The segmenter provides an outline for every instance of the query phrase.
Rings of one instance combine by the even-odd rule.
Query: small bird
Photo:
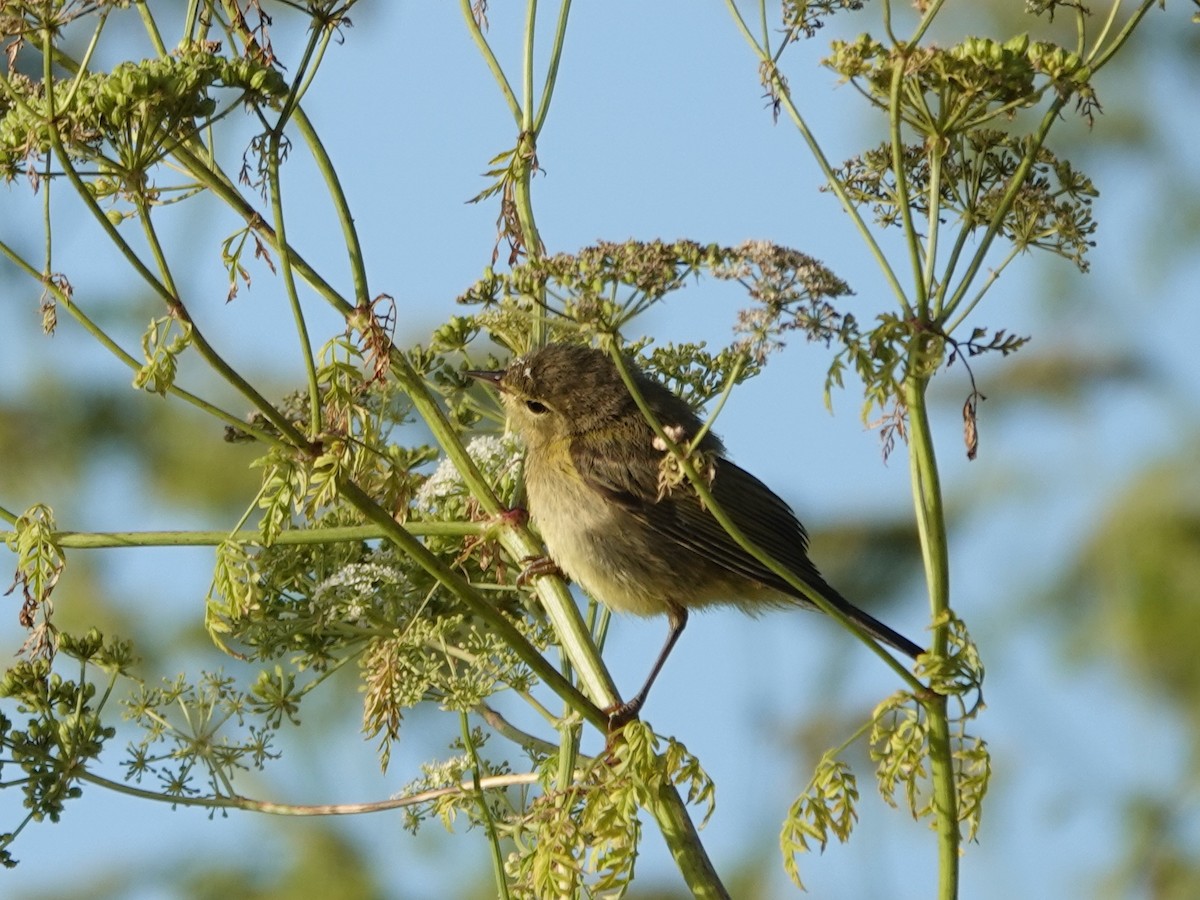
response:
[[[540,532],[553,563],[592,596],[615,611],[643,616],[667,615],[669,634],[641,690],[631,699],[607,711],[613,731],[636,716],[688,620],[689,609],[730,604],[750,613],[788,605],[816,609],[816,605],[737,544],[704,505],[687,480],[671,485],[662,481],[668,447],[643,416],[614,362],[604,351],[567,343],[553,343],[512,361],[505,370],[467,372],[498,389],[512,427],[526,444],[525,479],[529,514]],[[743,534],[870,635],[915,659],[924,649],[856,607],[825,582],[807,555],[807,533],[788,505],[759,480],[726,458],[721,440],[708,431],[696,448],[709,463],[705,472],[714,499]],[[673,442],[686,447],[702,429],[702,421],[683,400],[630,364],[630,371],[646,403]]]

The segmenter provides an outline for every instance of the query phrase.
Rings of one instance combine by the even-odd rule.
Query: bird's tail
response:
[[[832,604],[874,638],[914,659],[926,652],[926,650],[877,619],[852,604],[822,579],[818,578],[813,586]]]

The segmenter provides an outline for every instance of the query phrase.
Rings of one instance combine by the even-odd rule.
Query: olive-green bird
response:
[[[557,342],[513,360],[505,370],[468,373],[497,387],[513,427],[526,445],[525,478],[529,511],[555,564],[592,596],[613,610],[644,616],[666,614],[670,626],[667,639],[641,690],[630,700],[609,711],[614,728],[635,717],[694,608],[727,603],[751,613],[785,606],[818,607],[738,545],[704,506],[687,481],[663,491],[661,477],[667,448],[642,415],[612,359],[600,350]],[[872,636],[915,659],[922,648],[858,608],[827,584],[807,556],[807,533],[788,505],[764,484],[726,458],[722,442],[709,431],[697,448],[712,460],[710,490],[719,505],[744,535]],[[674,443],[686,445],[699,433],[703,423],[683,400],[630,365],[640,393]]]

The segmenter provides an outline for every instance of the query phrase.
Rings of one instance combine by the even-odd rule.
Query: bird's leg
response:
[[[610,735],[620,730],[623,726],[636,717],[644,704],[651,688],[687,623],[688,613],[686,608],[672,606],[668,613],[669,631],[665,642],[645,682],[639,692],[631,699],[606,710],[609,719],[608,728]]]
[[[528,584],[534,578],[541,575],[564,575],[560,569],[549,556],[524,557],[520,561],[523,567],[516,580],[516,586],[522,587]]]

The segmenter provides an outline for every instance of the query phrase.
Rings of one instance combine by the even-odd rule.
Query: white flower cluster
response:
[[[358,621],[365,613],[364,602],[375,596],[381,585],[399,583],[403,576],[396,568],[375,563],[351,563],[324,580],[317,586],[312,595],[313,604],[336,603],[343,607],[344,614],[339,617],[351,621]]]
[[[511,435],[498,436],[485,435],[473,438],[466,446],[468,454],[480,469],[494,481],[513,470],[520,461],[520,446],[515,437]],[[446,499],[464,493],[463,479],[451,460],[445,457],[434,472],[421,486],[416,493],[414,502],[417,509],[428,512],[433,512],[440,508]]]
[[[444,760],[422,763],[420,767],[424,776],[410,783],[393,795],[393,799],[399,799],[417,792],[453,786],[463,781],[465,773],[471,769],[473,764],[469,756],[463,754]]]

